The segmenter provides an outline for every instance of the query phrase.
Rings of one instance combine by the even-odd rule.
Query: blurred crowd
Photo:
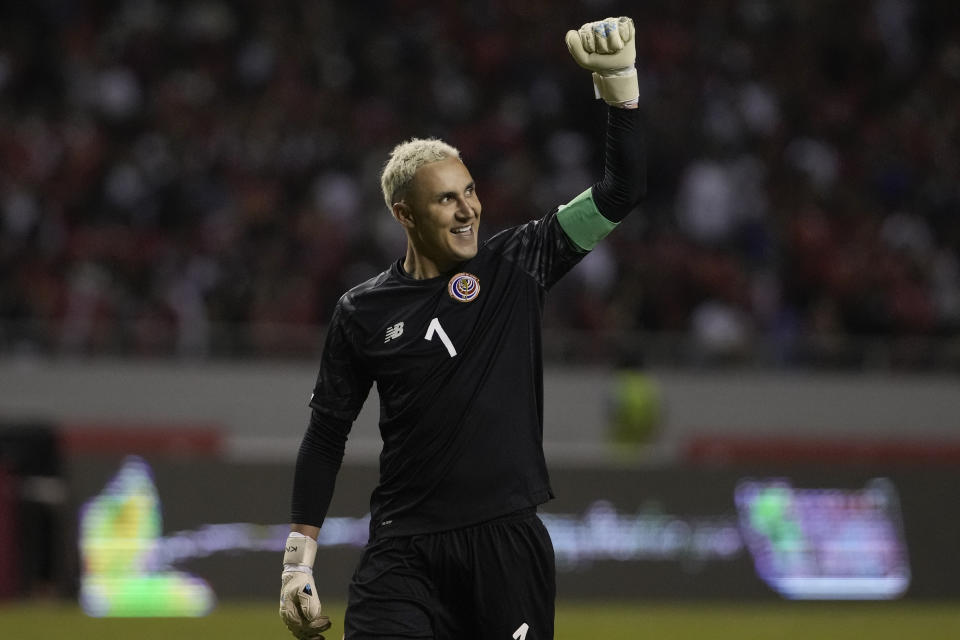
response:
[[[925,339],[948,345],[960,326],[960,10],[952,0],[851,0],[847,2],[750,0],[617,2],[608,0],[439,3],[425,0],[295,1],[34,0],[0,7],[0,350],[29,352],[215,355],[313,355],[338,295],[403,255],[404,236],[383,205],[377,177],[391,147],[411,136],[440,136],[461,149],[484,206],[483,235],[541,215],[579,193],[601,175],[605,107],[593,99],[589,75],[571,61],[562,40],[565,30],[607,15],[631,15],[637,23],[641,98],[647,125],[649,199],[548,296],[546,326],[554,333],[681,336],[707,357],[734,357],[759,343],[771,346],[777,362],[803,365],[816,344],[824,354],[851,340]]]

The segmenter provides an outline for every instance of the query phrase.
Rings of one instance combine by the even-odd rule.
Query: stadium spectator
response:
[[[104,3],[4,3],[0,13],[0,347],[7,351],[91,353],[275,354],[315,353],[320,341],[313,327],[328,318],[338,293],[402,251],[402,240],[382,217],[374,185],[381,158],[401,133],[414,130],[449,139],[464,151],[479,182],[490,184],[488,234],[514,223],[590,180],[601,150],[573,92],[577,83],[551,33],[583,18],[574,4],[484,2],[438,8],[416,0],[383,0],[362,5],[301,0],[281,3],[115,1]],[[721,308],[749,343],[768,343],[786,365],[831,358],[818,344],[850,344],[864,338],[949,337],[960,327],[960,191],[957,101],[960,97],[959,15],[948,0],[856,0],[839,13],[828,3],[778,3],[761,0],[634,5],[610,0],[590,6],[637,16],[642,63],[642,99],[649,106],[651,191],[644,216],[629,222],[603,256],[563,287],[572,305],[548,305],[547,327],[608,332],[702,332]],[[355,21],[372,9],[388,27],[362,41],[326,27]],[[503,55],[504,43],[536,26],[542,30],[521,53],[520,66]],[[630,289],[605,286],[614,277]]]

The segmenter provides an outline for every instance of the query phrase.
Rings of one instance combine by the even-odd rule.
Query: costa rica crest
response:
[[[480,288],[479,279],[474,275],[466,272],[462,272],[453,276],[448,283],[448,292],[451,298],[460,302],[471,302],[478,296]]]

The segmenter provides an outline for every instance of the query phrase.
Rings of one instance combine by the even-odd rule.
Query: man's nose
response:
[[[457,215],[462,218],[466,218],[473,217],[474,211],[470,204],[465,197],[462,196],[457,199]]]

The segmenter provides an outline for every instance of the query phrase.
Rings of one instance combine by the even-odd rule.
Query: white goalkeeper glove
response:
[[[637,103],[639,96],[639,88],[637,72],[635,66],[636,55],[635,30],[633,21],[630,17],[606,18],[606,19],[585,24],[577,31],[571,30],[567,32],[565,40],[570,53],[579,65],[593,72],[593,80],[597,97],[614,106],[629,106]]]
[[[291,632],[298,640],[323,640],[321,633],[331,627],[329,617],[321,615],[321,604],[316,593],[316,586],[313,575],[313,565],[317,550],[317,543],[313,538],[292,531],[287,538],[284,554],[279,615]]]

